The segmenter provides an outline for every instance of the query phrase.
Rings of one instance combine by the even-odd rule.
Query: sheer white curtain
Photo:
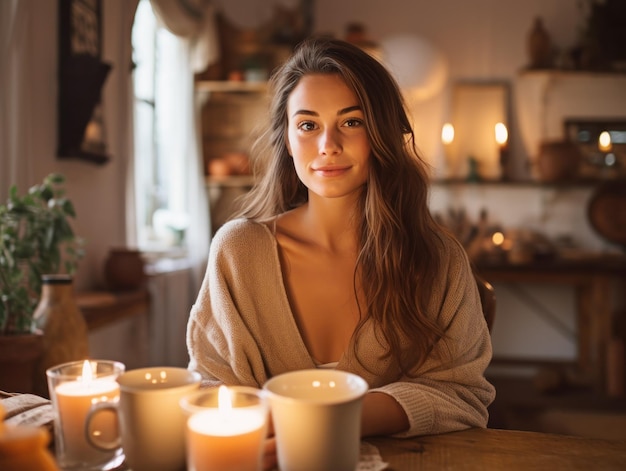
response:
[[[23,79],[29,76],[29,65],[33,58],[29,52],[33,46],[29,26],[32,16],[36,10],[33,6],[33,0],[0,0],[0,196],[4,202],[10,186],[15,183],[22,192],[32,184],[34,166],[32,146],[33,139],[29,132],[28,124],[36,111],[28,87],[28,82]]]
[[[217,36],[214,26],[214,13],[212,5],[206,0],[150,0],[155,16],[177,39],[167,52],[168,73],[155,92],[155,102],[160,109],[159,116],[170,118],[166,121],[161,119],[157,133],[162,150],[166,152],[168,163],[168,173],[172,183],[168,204],[171,209],[189,215],[189,224],[186,231],[187,248],[195,279],[200,283],[205,268],[210,240],[210,223],[208,201],[205,186],[199,127],[199,110],[194,91],[194,75],[216,60],[218,51]]]

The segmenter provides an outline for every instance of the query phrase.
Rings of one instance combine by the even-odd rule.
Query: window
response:
[[[175,65],[180,58],[181,40],[159,24],[154,14],[149,0],[140,0],[135,17],[132,34],[134,70],[133,80],[135,97],[134,105],[135,159],[135,200],[137,241],[140,249],[150,252],[169,252],[183,250],[186,245],[185,237],[189,219],[188,211],[185,161],[178,150],[173,148],[179,145],[181,136],[176,132],[184,120],[180,115],[180,107],[175,103],[181,74]]]

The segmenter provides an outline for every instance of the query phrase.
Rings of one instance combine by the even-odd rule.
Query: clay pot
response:
[[[538,178],[544,182],[559,182],[575,180],[578,176],[580,167],[583,157],[579,148],[574,142],[563,140],[556,140],[554,141],[545,141],[541,143],[537,163]]]
[[[119,248],[115,249],[111,249],[105,263],[105,279],[108,288],[114,291],[126,291],[138,289],[145,283],[146,279],[144,268],[144,261],[140,251],[124,248]]]
[[[44,350],[44,340],[42,331],[39,331],[35,333],[18,335],[0,335],[0,390],[15,393],[27,393],[36,394],[34,383],[36,376],[37,365]]]

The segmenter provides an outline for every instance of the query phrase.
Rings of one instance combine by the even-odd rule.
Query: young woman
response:
[[[388,434],[408,436],[487,426],[487,407],[494,398],[494,390],[483,375],[491,357],[490,338],[472,271],[462,246],[432,219],[428,206],[428,172],[415,147],[411,127],[398,86],[383,65],[360,49],[343,41],[321,38],[305,40],[271,78],[270,124],[257,145],[255,166],[256,184],[247,196],[241,216],[222,226],[213,239],[206,277],[189,320],[187,340],[191,361],[189,367],[202,373],[207,385],[228,384],[261,387],[269,377],[291,370],[331,367],[356,373],[366,379],[371,388],[363,401],[362,436]]]

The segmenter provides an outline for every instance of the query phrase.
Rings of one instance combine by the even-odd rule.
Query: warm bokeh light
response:
[[[454,129],[453,125],[449,123],[445,123],[442,128],[441,138],[443,143],[447,145],[451,143],[454,139]]]
[[[504,240],[504,234],[501,232],[495,232],[492,236],[492,243],[493,241],[494,245],[499,246],[503,244]]]
[[[503,123],[500,122],[495,125],[495,138],[497,143],[502,146],[506,144],[508,139],[508,131],[506,127]]]
[[[599,150],[604,152],[608,152],[612,149],[611,137],[609,133],[610,132],[604,131],[599,135],[598,142],[598,146]]]

